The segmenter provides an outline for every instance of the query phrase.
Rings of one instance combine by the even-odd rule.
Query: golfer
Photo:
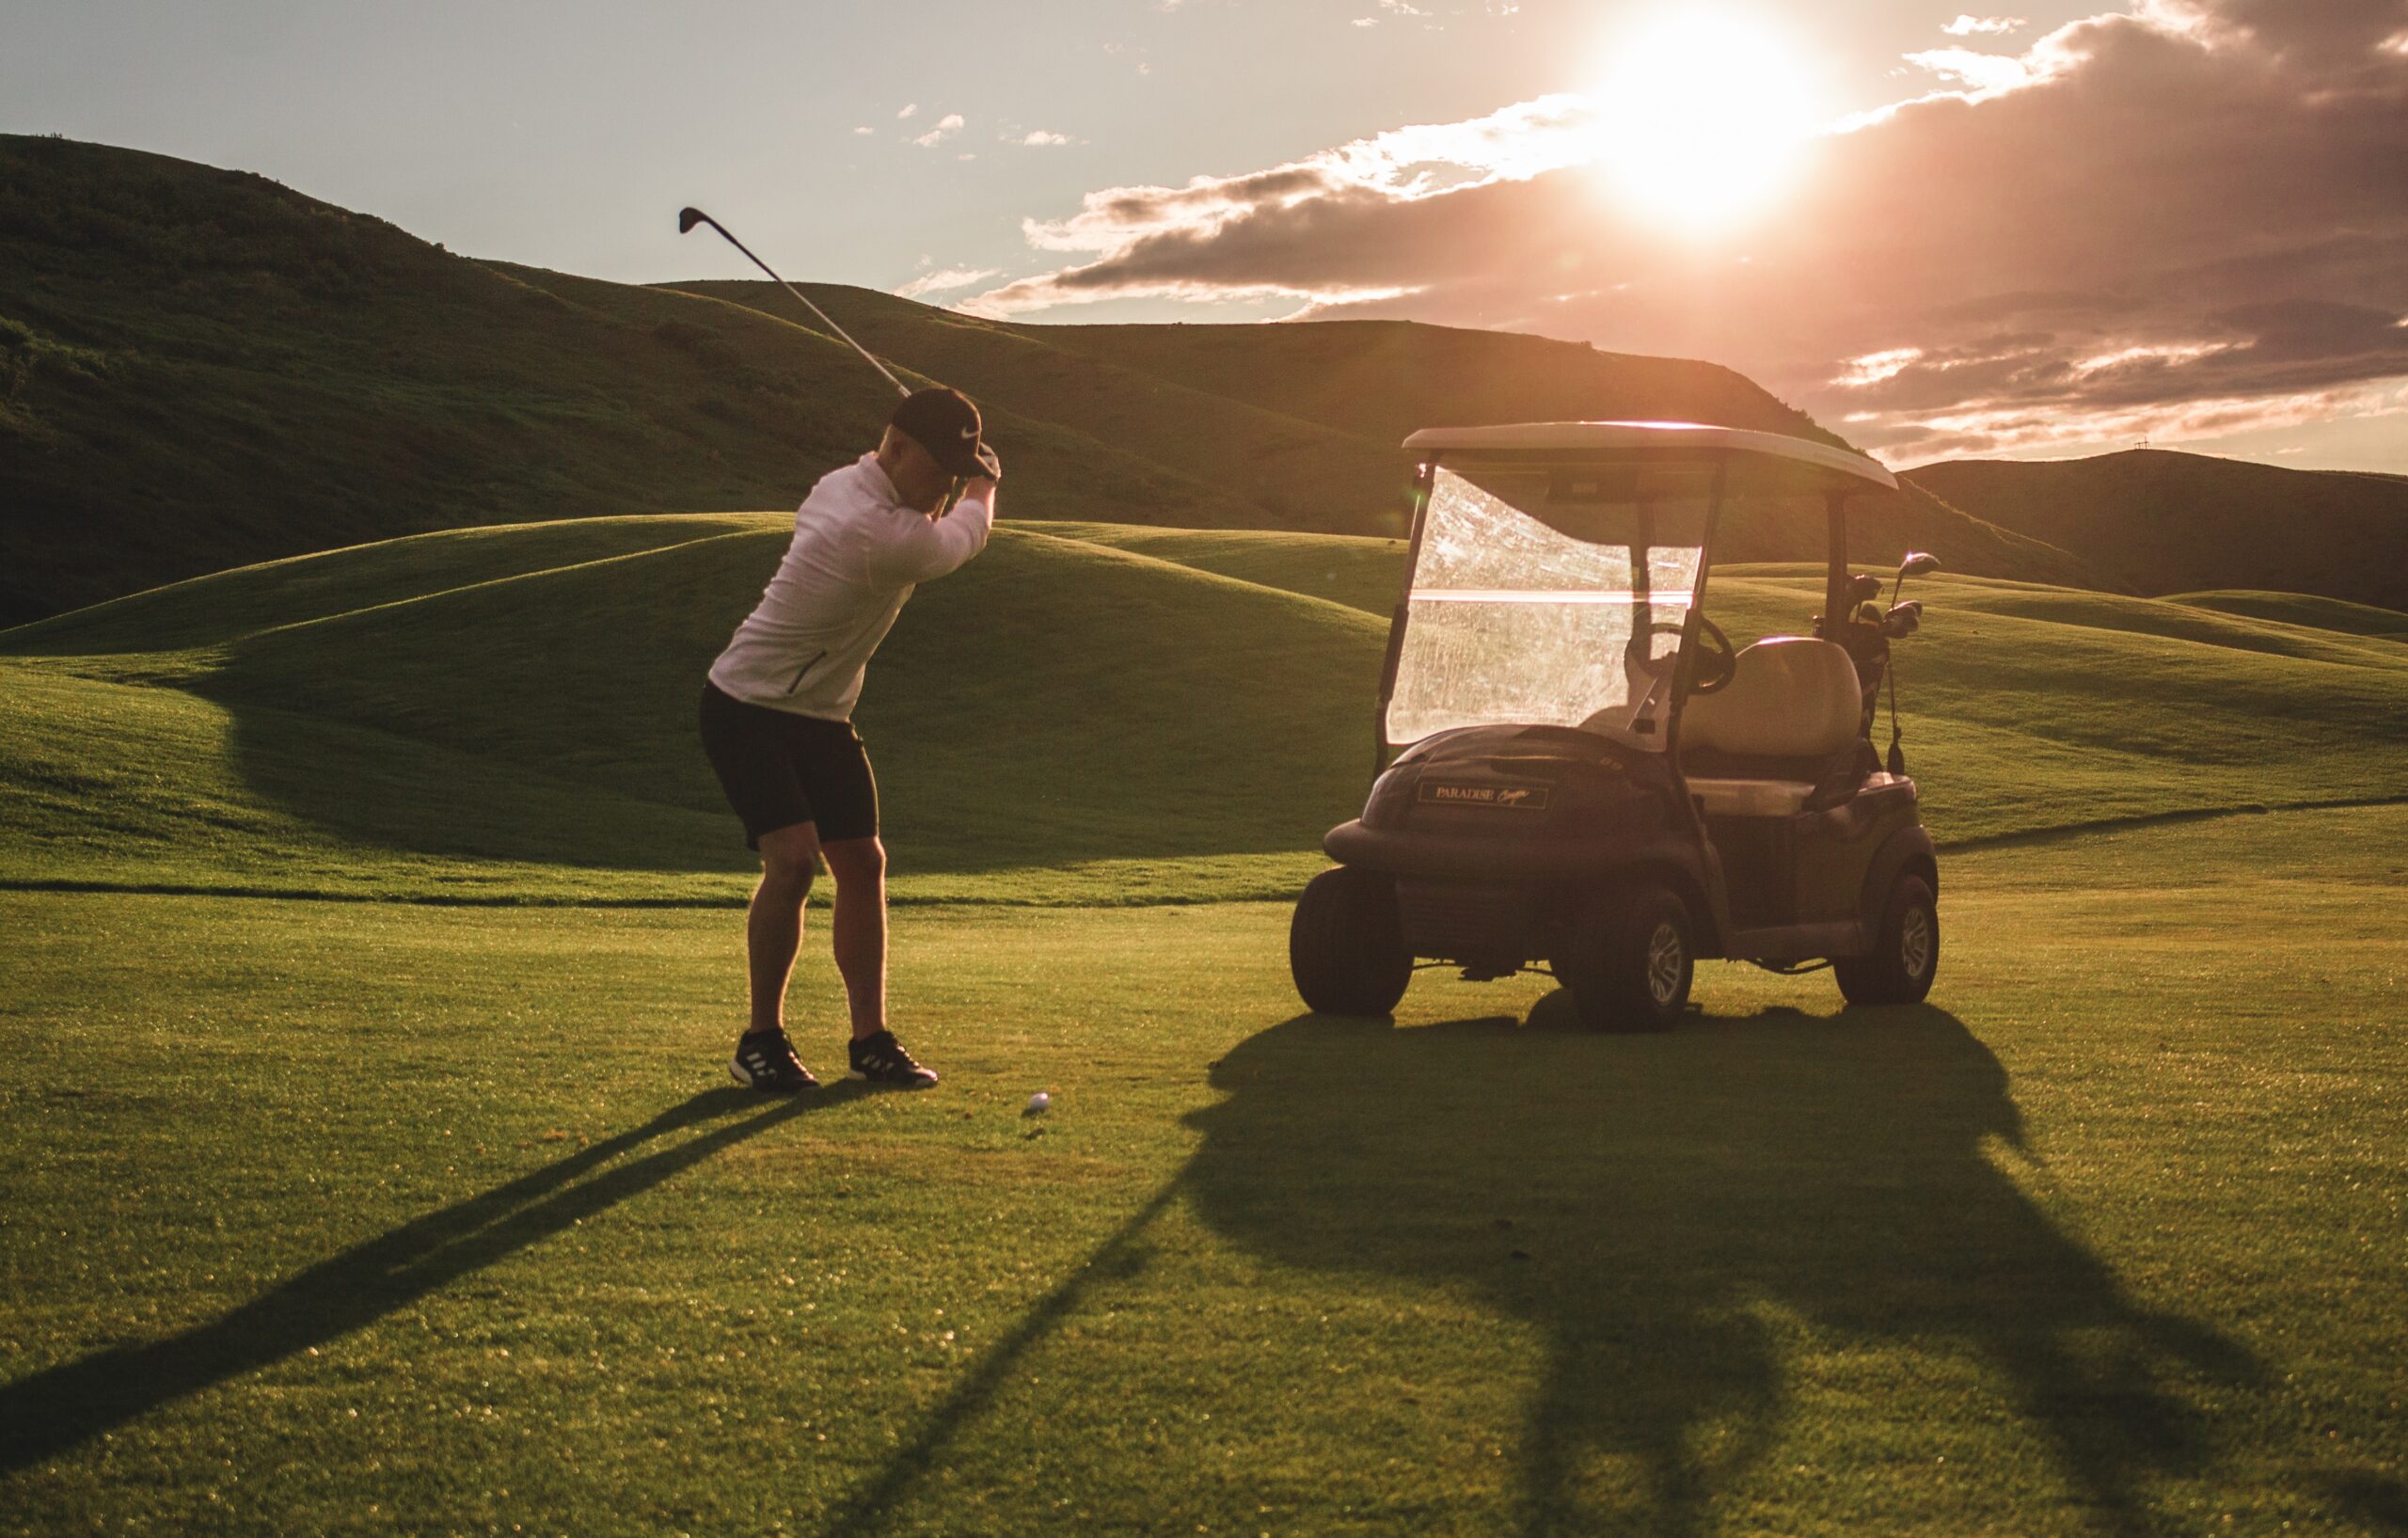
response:
[[[832,941],[850,1015],[852,1077],[914,1088],[935,1086],[938,1073],[915,1061],[890,1031],[886,1015],[886,899],[876,787],[866,751],[849,721],[869,660],[916,584],[953,573],[983,549],[991,529],[1000,468],[974,404],[954,389],[928,388],[901,402],[875,451],[820,479],[798,510],[794,538],[761,599],[711,667],[699,709],[702,743],[764,869],[747,913],[750,1019],[729,1069],[737,1081],[762,1090],[789,1093],[818,1087],[784,1030],[784,997],[801,937],[803,907],[822,855],[836,883]]]

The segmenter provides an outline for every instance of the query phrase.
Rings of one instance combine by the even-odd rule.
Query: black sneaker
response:
[[[916,1062],[889,1031],[881,1031],[867,1038],[854,1039],[850,1045],[850,1076],[875,1083],[889,1084],[911,1088],[931,1087],[939,1084],[939,1074]]]
[[[740,1038],[728,1071],[738,1084],[768,1092],[790,1093],[817,1088],[819,1084],[800,1063],[787,1037],[782,1029],[747,1032]]]

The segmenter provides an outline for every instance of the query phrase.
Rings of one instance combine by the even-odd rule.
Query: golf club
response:
[[[698,224],[707,224],[806,308],[836,335],[858,353],[907,399],[912,392],[877,358],[846,332],[811,300],[784,279],[715,219],[690,205],[681,210],[679,215],[679,233],[688,233]]]

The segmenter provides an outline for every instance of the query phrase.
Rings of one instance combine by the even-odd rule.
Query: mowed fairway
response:
[[[914,908],[898,915],[898,1024],[948,1076],[938,1092],[769,1103],[722,1086],[739,936],[728,912],[435,908],[113,893],[1,893],[0,1528],[11,1532],[1688,1532],[1936,1533],[2399,1531],[2407,1519],[2408,1054],[2398,1013],[2408,975],[2408,808],[2264,814],[1992,848],[1943,860],[1946,959],[1930,1007],[1840,1013],[1830,980],[1705,968],[1700,1016],[1662,1039],[1596,1038],[1567,1028],[1539,978],[1476,988],[1425,973],[1393,1024],[1300,1016],[1284,975],[1284,907]],[[801,982],[818,1067],[836,1065],[823,932]]]

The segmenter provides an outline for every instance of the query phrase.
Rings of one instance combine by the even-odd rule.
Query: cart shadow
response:
[[[505,1259],[814,1108],[854,1097],[850,1086],[836,1086],[808,1100],[788,1098],[762,1110],[758,1092],[731,1087],[701,1092],[646,1122],[464,1201],[412,1221],[322,1261],[214,1320],[157,1341],[107,1348],[0,1387],[0,1476],[32,1467],[170,1403],[343,1337],[463,1277]],[[704,1126],[695,1135],[631,1159],[645,1145]]]
[[[1543,1330],[1549,1354],[1521,1436],[1526,1532],[1623,1527],[1682,1533],[1703,1526],[1709,1503],[1777,1444],[1788,1412],[1785,1356],[1766,1313],[1789,1315],[1831,1351],[1963,1357],[2004,1388],[1999,1414],[2020,1416],[2043,1435],[2072,1495],[2114,1531],[2144,1528],[2148,1483],[2212,1461],[2210,1430],[2184,1386],[2257,1377],[2250,1354],[2204,1326],[2136,1302],[2103,1261],[2036,1206],[1989,1151],[2023,1146],[2004,1068],[1957,1019],[1935,1007],[1693,1019],[1665,1037],[1549,1039],[1569,1016],[1559,997],[1543,1002],[1529,1023],[1479,1018],[1418,1028],[1304,1015],[1255,1035],[1213,1068],[1226,1100],[1192,1118],[1204,1136],[1185,1182],[1198,1215],[1234,1242],[1290,1265],[1470,1284],[1497,1309]],[[1853,1419],[1870,1443],[1929,1467],[1937,1440],[1877,1401]]]

